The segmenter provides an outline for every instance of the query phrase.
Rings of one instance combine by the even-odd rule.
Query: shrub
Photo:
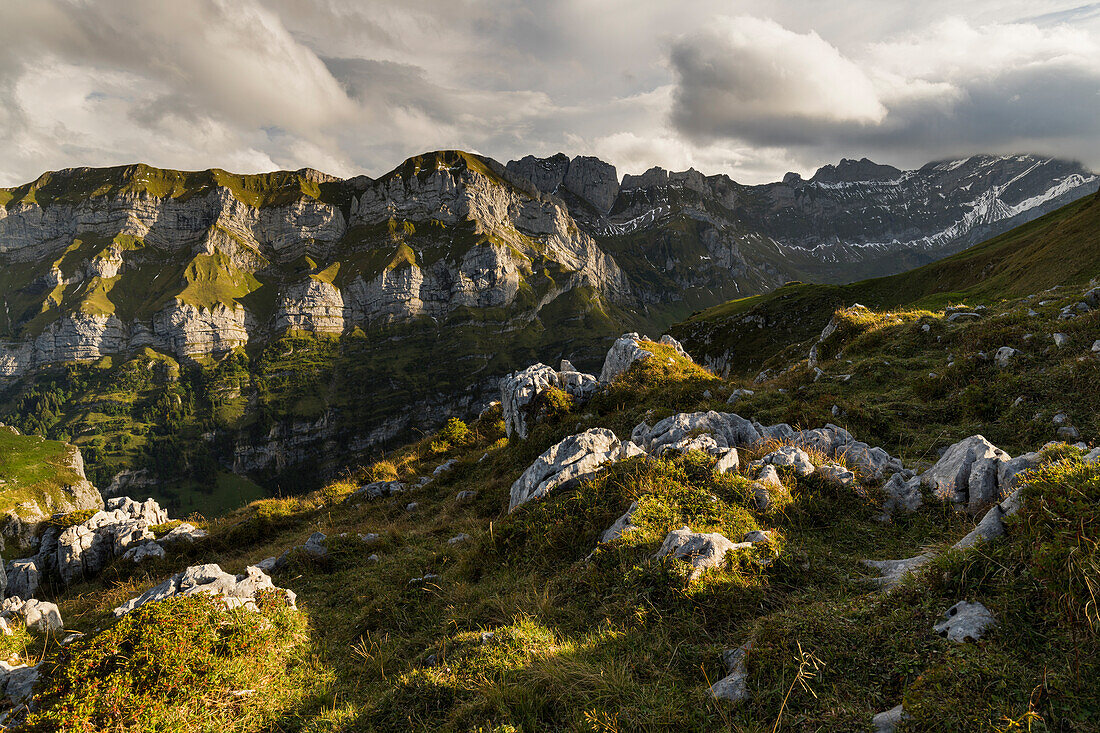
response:
[[[261,598],[259,613],[240,609],[228,612],[217,599],[204,595],[174,598],[141,606],[102,632],[74,642],[44,662],[47,682],[35,699],[36,710],[27,717],[26,728],[33,731],[91,731],[250,729],[271,718],[290,697],[299,694],[293,674],[287,674],[288,659],[305,637],[304,617],[273,594]]]

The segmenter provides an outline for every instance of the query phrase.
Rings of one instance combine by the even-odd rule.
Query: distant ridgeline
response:
[[[1073,163],[1027,157],[973,158],[905,172],[859,160],[825,167],[807,182],[793,175],[766,186],[742,186],[725,177],[654,170],[619,180],[614,168],[594,158],[525,158],[507,165],[454,150],[415,156],[379,179],[340,180],[311,170],[243,176],[220,171],[180,172],[141,166],[49,172],[32,183],[0,192],[0,417],[22,429],[80,446],[95,484],[108,491],[140,486],[174,510],[222,511],[264,492],[244,476],[260,479],[269,490],[298,491],[355,459],[484,405],[502,375],[535,361],[569,357],[584,369],[596,365],[612,335],[634,329],[654,331],[728,299],[768,292],[789,280],[843,281],[895,271],[939,258],[1096,189],[1097,178]]]

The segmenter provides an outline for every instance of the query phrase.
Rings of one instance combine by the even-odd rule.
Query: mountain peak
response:
[[[836,165],[826,165],[819,168],[812,178],[810,182],[829,183],[834,183],[885,180],[893,180],[902,174],[901,170],[889,165],[877,164],[865,157],[858,160],[844,158]]]
[[[619,193],[618,175],[614,166],[594,156],[576,156],[570,160],[563,152],[547,158],[539,158],[532,155],[507,163],[506,170],[510,173],[531,182],[536,188],[544,193],[553,194],[567,191],[590,205],[602,214],[610,209]]]

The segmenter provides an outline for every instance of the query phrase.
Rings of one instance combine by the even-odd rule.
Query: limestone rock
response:
[[[1056,346],[1060,348],[1068,344],[1069,342],[1069,336],[1064,333],[1055,333],[1052,337]]]
[[[1000,348],[995,352],[994,359],[997,365],[1001,367],[1005,367],[1009,366],[1012,360],[1018,353],[1017,349],[1005,346]]]
[[[880,586],[886,588],[893,588],[904,580],[907,576],[921,568],[936,557],[936,553],[928,552],[912,557],[899,560],[864,560],[860,561],[866,566],[879,571],[880,576],[874,580]]]
[[[754,395],[756,393],[752,390],[739,388],[733,390],[727,400],[727,404],[733,404],[738,401],[741,397]]]
[[[0,605],[0,616],[8,620],[17,619],[30,630],[40,633],[55,633],[62,630],[64,626],[60,612],[56,604],[32,598],[25,601],[16,596],[11,596],[3,601]]]
[[[791,469],[797,476],[807,476],[813,473],[815,468],[806,452],[793,445],[787,445],[779,448],[764,456],[761,460],[765,463],[773,466]]]
[[[217,563],[189,567],[141,595],[114,609],[115,616],[120,617],[147,603],[177,596],[187,596],[203,593],[215,595],[230,609],[242,607],[252,611],[257,610],[256,595],[263,590],[281,591],[293,608],[296,598],[292,591],[275,587],[269,576],[257,567],[248,567],[245,574],[235,575],[224,572]]]
[[[680,357],[684,358],[685,360],[692,361],[690,356],[683,347],[682,344],[669,334],[661,336],[657,343],[668,346],[674,349]]]
[[[1000,492],[1006,495],[1015,490],[1023,473],[1039,466],[1042,460],[1039,452],[1028,452],[998,465],[998,487]]]
[[[563,360],[563,369],[559,371],[540,363],[531,366],[524,370],[513,373],[501,380],[500,390],[502,410],[507,435],[515,434],[522,439],[527,437],[527,416],[525,410],[539,394],[553,388],[561,389],[580,401],[588,400],[598,387],[596,377],[575,370],[570,362]]]
[[[30,666],[23,664],[12,665],[0,659],[0,692],[14,705],[28,702],[39,679],[39,665]]]
[[[325,534],[320,532],[313,532],[303,545],[305,552],[314,557],[322,557],[328,554],[328,550],[325,543],[327,538]]]
[[[34,597],[41,581],[41,575],[36,558],[14,559],[7,567],[7,584],[6,595],[28,598]]]
[[[601,214],[608,212],[619,194],[619,182],[615,167],[595,157],[577,156],[571,160],[562,181],[562,186],[590,204]]]
[[[621,516],[607,529],[600,536],[600,543],[607,543],[615,541],[624,534],[637,528],[632,521],[633,516],[638,507],[637,501],[634,501],[626,512]]]
[[[747,657],[751,650],[751,643],[747,643],[736,649],[728,650],[723,654],[723,660],[727,668],[727,676],[717,681],[709,688],[709,692],[712,697],[734,703],[742,701],[749,697],[749,691],[747,685],[748,678]]]
[[[884,513],[888,515],[893,515],[901,512],[911,513],[917,510],[923,503],[921,492],[921,479],[912,472],[898,472],[893,475],[882,488],[885,494]]]
[[[447,544],[451,545],[455,545],[459,544],[464,543],[472,539],[471,536],[465,533],[461,533],[457,535],[448,539]]]
[[[649,454],[659,457],[666,451],[699,435],[709,435],[713,437],[716,447],[725,450],[734,447],[753,445],[760,440],[760,434],[751,422],[734,414],[710,411],[693,413],[678,413],[662,420],[651,428],[643,422],[632,431],[632,440],[643,446]]]
[[[637,361],[652,357],[652,352],[643,349],[638,345],[642,338],[636,333],[628,333],[618,338],[609,350],[607,354],[598,380],[600,384],[606,384],[629,369]]]
[[[855,474],[846,468],[838,464],[832,463],[828,463],[817,467],[816,472],[822,478],[827,481],[845,487],[854,487],[857,482]]]
[[[135,563],[139,564],[149,559],[165,557],[165,551],[163,547],[156,542],[146,542],[146,543],[132,547],[125,552],[122,557]]]
[[[527,426],[524,408],[532,402],[537,395],[553,386],[557,386],[557,372],[550,367],[540,363],[531,366],[524,370],[510,375],[501,380],[501,402],[506,432],[509,436],[515,434],[520,438],[527,438]]]
[[[998,482],[998,477],[1003,465],[1012,459],[1008,454],[994,446],[981,435],[975,435],[951,446],[933,467],[921,475],[921,483],[932,490],[940,500],[952,502],[957,509],[967,509],[973,513],[1004,497]]]
[[[208,534],[206,530],[198,528],[191,524],[185,522],[175,527],[162,537],[160,538],[159,542],[168,544],[179,541],[184,541],[190,543],[206,538]]]
[[[603,428],[594,428],[584,432],[568,437],[546,450],[513,484],[510,491],[509,511],[513,511],[519,506],[531,500],[544,497],[551,491],[564,485],[569,485],[591,476],[606,462],[618,460],[621,454],[621,443],[612,431]]]
[[[719,533],[694,533],[689,527],[685,526],[680,529],[671,531],[666,537],[655,556],[659,558],[669,556],[687,563],[691,566],[690,579],[694,580],[708,568],[722,567],[727,552],[751,548],[753,543],[747,542],[735,544]]]
[[[737,448],[730,448],[719,458],[714,467],[714,471],[718,473],[736,473],[739,468],[739,456]]]
[[[874,733],[894,733],[899,723],[909,718],[908,714],[904,710],[903,704],[900,704],[891,709],[877,714],[872,718],[872,724],[874,728]]]
[[[934,626],[934,631],[952,641],[961,643],[979,640],[988,628],[995,626],[996,622],[991,612],[981,603],[969,603],[965,601],[960,601],[945,612],[946,619]]]

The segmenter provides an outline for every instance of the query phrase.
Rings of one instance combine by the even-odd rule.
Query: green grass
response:
[[[0,428],[0,511],[11,511],[20,503],[34,501],[42,508],[55,505],[63,489],[82,480],[67,464],[73,451],[71,447],[60,441],[46,440],[36,435],[17,435],[9,428]]]

